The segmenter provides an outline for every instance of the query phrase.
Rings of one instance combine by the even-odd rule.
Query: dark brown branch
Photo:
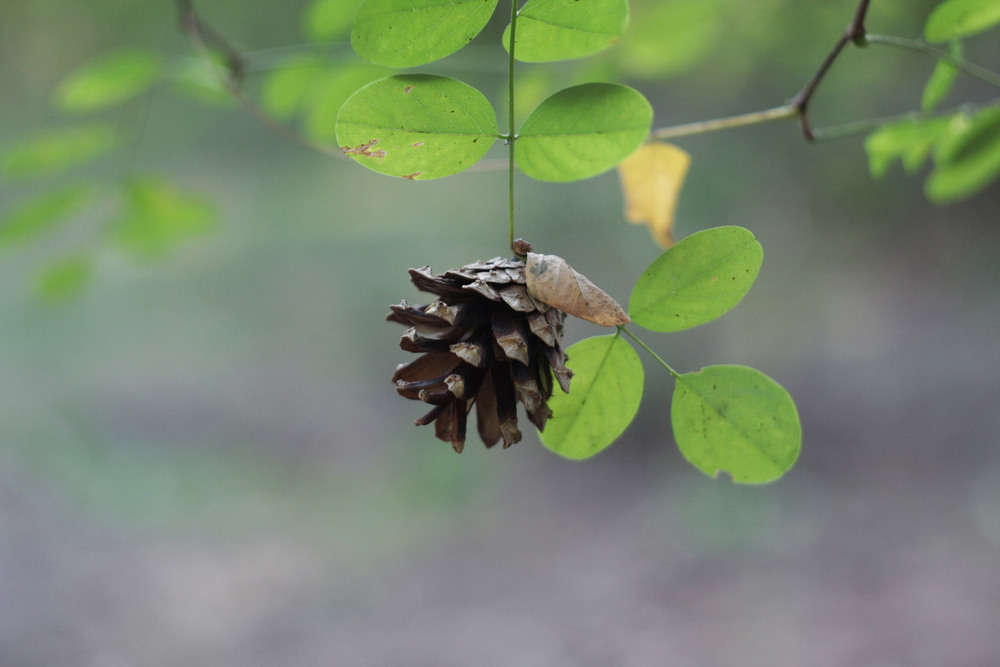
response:
[[[810,81],[789,103],[797,109],[803,134],[807,141],[811,141],[815,139],[807,114],[809,102],[823,79],[846,45],[851,42],[863,46],[866,32],[864,23],[871,0],[860,0],[858,7],[849,26],[828,54]]]

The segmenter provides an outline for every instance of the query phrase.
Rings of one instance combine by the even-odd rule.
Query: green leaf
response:
[[[546,447],[562,456],[573,459],[585,459],[602,451],[624,432],[638,411],[643,389],[643,369],[638,355],[629,343],[617,335],[586,338],[571,346],[567,351],[573,375],[569,393],[555,392],[548,403],[553,413],[540,437]]]
[[[921,104],[922,111],[926,113],[931,111],[941,103],[947,96],[951,89],[958,72],[955,67],[943,61],[938,61],[936,66],[924,89]],[[949,50],[951,55],[956,58],[962,58],[963,50],[961,42],[952,42]]]
[[[96,125],[47,131],[33,136],[27,140],[8,149],[3,156],[1,173],[6,177],[21,178],[49,176],[90,161],[110,151],[115,146],[115,132],[108,126]]]
[[[675,439],[682,454],[689,462],[707,475],[714,477],[723,472],[739,483],[763,483],[773,481],[789,470],[799,456],[802,436],[801,426],[794,402],[786,390],[761,372],[749,367],[733,365],[718,365],[678,376],[671,406],[671,417]]]
[[[935,167],[925,183],[925,194],[934,203],[946,203],[971,196],[988,185],[1000,176],[1000,107],[990,107],[970,116],[962,114],[953,117],[935,145],[933,152]]]
[[[665,252],[650,265],[638,280],[630,299],[629,314],[635,323],[650,330],[665,332],[684,330],[710,321],[722,315],[739,303],[755,281],[763,259],[762,247],[750,231],[740,227],[728,226],[705,230],[692,234]]]
[[[354,16],[363,0],[315,0],[306,10],[304,14],[304,28],[309,40],[322,42],[335,40],[339,38],[350,30]]]
[[[338,113],[347,99],[360,88],[376,79],[383,77],[388,73],[386,69],[365,63],[358,63],[329,69],[322,79],[317,82],[305,105],[306,118],[304,131],[307,136],[316,141],[335,143]]]
[[[40,299],[51,302],[63,302],[79,295],[85,288],[92,278],[94,270],[90,257],[79,255],[63,259],[44,270],[38,277],[35,284],[35,292]]]
[[[548,98],[532,111],[521,127],[516,144],[517,165],[524,173],[538,180],[564,182],[592,177],[612,168],[637,149],[648,136],[652,121],[652,109],[646,98],[632,88],[611,83],[589,83],[565,89]]]
[[[928,18],[923,31],[928,42],[941,42],[959,39],[989,29],[1000,22],[1000,0],[945,0],[934,9]]]
[[[616,43],[624,32],[628,22],[628,5],[626,0],[531,0],[518,11],[518,17],[515,50],[515,59],[526,62],[548,62],[581,58],[603,51]],[[510,25],[503,34],[503,46],[510,51]]]
[[[882,178],[887,172],[893,161],[899,158],[908,173],[913,173],[920,169],[927,159],[935,142],[951,121],[950,117],[903,121],[884,126],[869,135],[865,141],[865,149],[868,155],[870,171],[874,178]]]
[[[0,218],[0,247],[7,246],[32,239],[70,219],[86,206],[90,198],[91,190],[90,186],[77,184],[61,188],[44,194],[23,204]]]
[[[332,70],[332,64],[317,56],[297,56],[282,61],[277,67],[266,75],[262,83],[261,92],[261,102],[264,109],[273,117],[280,120],[289,120],[309,105],[317,89],[321,86]]]
[[[211,202],[200,196],[185,192],[169,182],[155,178],[145,178],[130,182],[125,187],[123,212],[115,221],[113,227],[114,241],[124,249],[142,258],[149,259],[161,257],[189,238],[206,234],[217,227],[217,213]]]
[[[367,0],[357,12],[351,37],[352,46],[358,54],[375,64],[393,67],[413,67],[435,61],[459,50],[471,41],[486,26],[499,0]]]
[[[103,109],[126,101],[146,91],[160,74],[161,60],[158,54],[147,50],[129,49],[104,55],[82,66],[65,78],[55,89],[54,100],[57,107],[64,112],[81,113]]]
[[[631,75],[649,78],[664,78],[685,73],[707,57],[725,33],[724,21],[731,20],[732,7],[717,0],[672,0],[668,2],[648,3],[637,8],[627,39],[623,40],[618,55],[622,68]]]
[[[202,58],[184,57],[172,60],[168,75],[175,90],[192,98],[201,103],[217,107],[228,106],[235,106],[237,102],[227,89],[220,78],[220,71],[224,71],[225,66],[220,58],[216,58],[217,62],[206,61]]]
[[[498,134],[496,116],[488,101],[479,91],[455,79],[421,74],[391,76],[372,83],[359,90],[346,101],[340,110],[336,125],[336,140],[345,153],[363,165],[383,174],[421,180],[443,177],[464,170],[483,157]]]

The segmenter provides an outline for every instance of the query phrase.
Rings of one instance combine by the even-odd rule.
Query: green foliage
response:
[[[106,54],[84,65],[65,78],[55,90],[54,101],[57,107],[64,112],[83,113],[99,110],[122,103],[146,91],[161,73],[161,59],[159,55],[147,50],[129,49]]]
[[[648,3],[642,12],[637,10],[631,30],[623,41],[617,55],[623,69],[631,75],[653,79],[663,78],[684,73],[710,54],[713,46],[724,32],[727,18],[717,0],[672,0],[668,2]]]
[[[7,246],[30,240],[70,220],[88,204],[93,190],[87,185],[74,184],[49,191],[25,203],[9,212],[0,219],[0,247]]]
[[[600,452],[613,442],[630,424],[638,410],[643,390],[643,369],[640,359],[631,345],[617,335],[593,337],[575,343],[567,351],[574,373],[571,390],[567,395],[557,391],[548,402],[555,416],[550,419],[540,437],[546,447],[562,456],[573,459],[588,458]]]
[[[498,134],[496,118],[492,108],[484,96],[475,89],[455,79],[421,74],[391,76],[372,83],[356,92],[341,108],[336,125],[337,140],[346,154],[367,167],[381,173],[413,179],[429,179],[450,175],[465,169],[483,157]]]
[[[307,9],[303,16],[304,29],[309,39],[320,42],[329,41],[339,38],[348,33],[351,27],[355,15],[363,0],[315,0]]]
[[[648,101],[635,90],[621,85],[605,83],[591,83],[565,89],[546,99],[530,114],[521,127],[518,138],[518,166],[523,172],[536,179],[548,181],[571,181],[590,177],[612,168],[639,147],[648,136],[652,120],[652,109]]]
[[[989,29],[1000,23],[1000,0],[945,0],[934,9],[926,21],[924,32],[925,38],[930,42],[944,42],[964,38]]]
[[[84,255],[74,255],[62,259],[51,265],[41,273],[36,282],[35,287],[36,293],[42,300],[50,302],[63,302],[79,295],[85,288],[92,278],[94,269],[90,258]]]
[[[636,284],[629,305],[629,314],[635,323],[651,330],[667,332],[684,330],[710,321],[720,316],[739,303],[755,281],[763,259],[763,252],[760,244],[748,230],[738,227],[720,227],[695,233],[665,252],[647,268]]]
[[[351,37],[352,46],[358,54],[375,64],[393,67],[413,67],[435,61],[459,50],[471,41],[487,24],[499,0],[421,0],[417,3],[410,0],[367,0],[357,12]]]
[[[707,475],[715,477],[724,471],[738,483],[761,483],[773,481],[790,469],[798,457],[801,445],[801,427],[795,405],[787,391],[765,375],[754,369],[735,365],[717,365],[679,376],[671,405],[671,420],[679,449],[689,462]]]
[[[924,89],[921,104],[921,110],[926,113],[931,111],[939,105],[948,95],[959,71],[952,65],[943,61],[939,61],[934,70]],[[957,58],[961,58],[963,54],[962,42],[953,42],[950,46],[950,54]]]
[[[913,173],[920,169],[929,156],[934,143],[948,125],[950,118],[944,117],[921,120],[909,120],[883,126],[865,139],[865,148],[868,155],[870,171],[874,178],[882,178],[896,159],[900,159],[907,172]]]
[[[939,203],[946,203],[967,197],[981,190],[1000,176],[1000,105],[983,110],[971,116],[959,114],[952,118],[936,142],[932,153],[935,167],[925,184],[925,193],[930,200]]]
[[[88,162],[109,152],[116,144],[114,130],[108,125],[87,125],[43,132],[9,148],[3,155],[0,173],[7,178],[25,178],[51,176]]]
[[[615,44],[624,32],[628,22],[629,7],[626,0],[530,0],[518,12],[519,17],[516,36],[515,57],[523,62],[548,62],[581,58],[598,53]],[[503,43],[508,52],[510,48],[510,25],[503,34]]]
[[[144,259],[160,258],[185,240],[211,231],[218,225],[217,214],[211,202],[204,198],[184,192],[169,182],[162,179],[149,177],[133,181],[125,186],[123,207],[112,226],[113,240],[122,248],[132,254]]]

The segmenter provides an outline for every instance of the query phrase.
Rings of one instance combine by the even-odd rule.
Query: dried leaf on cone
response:
[[[631,321],[629,317],[617,302],[580,273],[576,271],[561,257],[554,255],[546,255],[528,252],[526,266],[527,291],[532,298],[568,314],[608,327],[626,324]]]

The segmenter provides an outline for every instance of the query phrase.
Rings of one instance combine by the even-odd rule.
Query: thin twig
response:
[[[969,75],[979,79],[995,87],[1000,88],[1000,74],[997,73],[931,46],[925,42],[887,35],[866,34],[867,43],[897,47],[925,54],[945,63]]]
[[[657,129],[651,132],[650,138],[654,140],[665,140],[751,125],[797,116],[799,111],[795,105],[787,104],[775,108],[728,117],[684,124]]]
[[[260,122],[276,133],[295,143],[322,154],[330,156],[343,156],[343,151],[338,147],[315,142],[289,127],[278,122],[272,118],[243,92],[242,84],[245,61],[243,57],[223,36],[201,20],[195,10],[191,0],[177,0],[180,26],[199,55],[210,65],[214,65],[215,59],[211,56],[213,48],[222,54],[226,68],[215,67],[218,81],[234,100]]]
[[[915,121],[928,120],[947,117],[959,113],[972,113],[986,107],[1000,105],[1000,99],[995,99],[988,102],[976,104],[965,104],[947,109],[933,112],[924,112],[914,111],[891,116],[862,120],[813,130],[815,141],[819,142],[864,135],[883,126],[904,121]]]
[[[806,86],[789,103],[798,109],[801,129],[806,140],[813,141],[814,137],[807,113],[809,102],[823,79],[846,45],[851,42],[863,44],[866,33],[864,23],[868,9],[870,0],[861,0],[850,24],[845,32],[836,43]]]

